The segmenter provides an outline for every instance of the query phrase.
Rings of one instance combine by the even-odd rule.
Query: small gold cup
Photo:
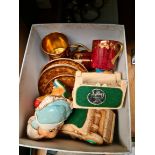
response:
[[[68,55],[69,45],[67,37],[63,34],[58,32],[53,32],[55,33],[51,33],[45,36],[42,41],[41,46],[42,51],[49,56],[50,59],[54,59],[66,57]]]

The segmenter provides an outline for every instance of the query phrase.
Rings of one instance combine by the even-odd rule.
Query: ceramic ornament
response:
[[[36,107],[34,116],[30,117],[30,118],[28,121],[27,130],[27,134],[29,138],[37,140],[39,139],[46,138],[54,138],[57,134],[60,129],[64,123],[64,121],[68,118],[72,111],[72,109],[70,105],[70,101],[69,100],[64,98],[65,97],[57,97],[49,95],[48,96],[44,98],[37,108]]]
[[[71,136],[73,138],[77,138],[85,141],[92,144],[101,144],[105,143],[109,144],[112,143],[113,139],[114,128],[115,124],[115,114],[113,111],[109,110],[104,110],[86,109],[73,109],[73,111],[63,126],[60,130],[61,133]]]

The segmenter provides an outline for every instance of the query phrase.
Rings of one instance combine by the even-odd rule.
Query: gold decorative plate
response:
[[[56,59],[51,61],[44,66],[41,72],[42,72],[49,67],[56,64],[64,64],[62,65],[66,64],[70,65],[76,68],[78,69],[76,70],[80,70],[82,72],[87,72],[87,69],[84,67],[85,66],[71,59],[67,58],[58,58],[60,59]]]
[[[44,93],[45,88],[49,81],[55,77],[63,74],[75,75],[75,73],[78,69],[70,65],[64,64],[65,65],[60,64],[56,64],[56,65],[51,66],[47,68],[41,73],[38,83],[38,88],[40,95],[43,95]]]

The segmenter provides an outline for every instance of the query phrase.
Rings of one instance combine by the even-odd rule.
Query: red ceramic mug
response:
[[[91,64],[92,68],[97,68],[103,70],[113,70],[115,66],[115,63],[120,54],[123,50],[123,44],[121,42],[113,40],[93,40],[92,47],[92,59]]]

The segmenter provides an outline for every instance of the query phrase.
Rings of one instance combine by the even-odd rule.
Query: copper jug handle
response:
[[[81,47],[88,51],[89,52],[91,52],[91,50],[86,46],[80,43],[76,43],[69,46],[71,48],[75,48],[75,50],[77,50]]]

